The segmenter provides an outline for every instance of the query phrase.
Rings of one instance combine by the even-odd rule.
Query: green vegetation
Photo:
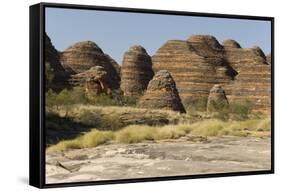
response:
[[[183,136],[189,135],[206,136],[222,136],[226,135],[237,136],[265,136],[269,135],[270,131],[270,121],[269,117],[264,119],[253,119],[242,121],[232,121],[227,122],[219,120],[213,120],[215,119],[201,121],[191,124],[168,125],[161,127],[154,127],[146,125],[131,125],[119,130],[115,131],[100,131],[95,129],[90,132],[80,136],[72,140],[62,141],[55,145],[51,146],[47,149],[47,152],[61,151],[69,149],[74,149],[94,147],[107,142],[111,140],[116,141],[122,143],[136,143],[141,142],[146,140],[151,141],[155,141],[165,139],[174,139],[179,138]]]
[[[156,141],[166,139],[176,139],[187,135],[192,136],[223,136],[227,135],[234,136],[266,136],[270,134],[270,130],[271,124],[270,119],[260,114],[256,114],[252,112],[252,104],[248,101],[232,102],[227,105],[219,106],[218,111],[214,112],[206,112],[207,99],[202,99],[189,103],[186,114],[181,114],[175,111],[154,109],[146,109],[135,107],[139,97],[126,97],[114,92],[110,95],[104,95],[86,94],[82,88],[77,87],[72,89],[65,89],[58,93],[50,90],[46,94],[46,123],[48,152],[93,147],[111,141],[122,143],[137,143],[143,141]]]
[[[249,119],[249,115],[252,113],[253,103],[248,100],[243,100],[239,102],[230,102],[229,105],[224,104],[219,106],[218,106],[217,110],[220,112],[215,113],[214,117],[219,119],[226,120],[230,119],[235,120],[244,120]]]
[[[57,93],[50,89],[46,92],[46,106],[49,107],[55,106],[58,110],[60,106],[63,106],[77,104],[87,104],[99,106],[135,106],[139,97],[137,96],[122,96],[117,93],[113,93],[112,95],[104,95],[106,94],[97,95],[94,93],[88,93],[86,94],[82,87],[76,87],[75,88],[69,89],[64,89],[61,91]]]
[[[183,100],[183,104],[186,110],[189,111],[193,112],[198,111],[206,111],[207,103],[207,98],[205,97],[201,98],[197,98],[196,100],[188,100],[190,101]]]
[[[244,120],[249,119],[249,116],[254,113],[252,111],[253,107],[253,103],[248,100],[242,100],[240,101],[233,101],[228,104],[226,102],[216,103],[214,102],[210,103],[209,110],[211,110],[207,113],[214,118],[220,119],[225,121],[230,120]],[[195,100],[183,101],[185,108],[191,116],[194,116],[206,113],[207,103],[207,98],[199,98]]]
[[[48,82],[52,82],[52,81],[54,78],[54,70],[51,66],[49,62],[46,62],[45,65],[45,75]]]

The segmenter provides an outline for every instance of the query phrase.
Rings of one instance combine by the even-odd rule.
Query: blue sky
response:
[[[207,34],[215,36],[221,44],[224,39],[233,39],[239,42],[242,47],[249,48],[255,45],[259,46],[267,55],[271,49],[271,30],[269,21],[263,21],[201,17],[163,15],[136,13],[113,12],[105,11],[83,10],[73,9],[51,8],[46,8],[46,31],[57,50],[62,51],[71,45],[79,41],[90,40],[96,42],[103,51],[115,59],[119,64],[122,63],[123,54],[130,46],[137,45],[143,46],[151,56],[168,40],[176,39],[181,40],[187,39],[190,35],[197,34]]]

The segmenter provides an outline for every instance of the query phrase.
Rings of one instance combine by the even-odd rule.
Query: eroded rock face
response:
[[[109,76],[106,71],[102,66],[94,66],[96,67],[92,67],[88,70],[84,72],[74,75],[72,75],[70,80],[70,84],[74,86],[79,86],[84,87],[86,93],[93,92],[94,92],[98,95],[102,93],[109,94],[111,94],[112,90],[109,87],[111,86],[107,83],[109,83]]]
[[[161,70],[157,72],[153,78],[149,83],[147,89],[145,93],[141,98],[138,104],[139,107],[155,109],[164,109],[178,111],[185,114],[185,110],[181,102],[176,86],[176,84],[171,75],[167,70]]]
[[[226,39],[228,40],[223,41],[223,47],[226,48],[241,48],[240,44],[236,41],[231,39]]]
[[[253,110],[265,112],[270,111],[271,105],[271,67],[267,62],[266,57],[262,51],[259,47],[247,48],[239,48],[225,47],[225,56],[226,60],[238,73],[233,82],[225,86],[225,90],[229,101],[232,102],[232,101],[239,102],[247,100],[253,103]]]
[[[188,104],[201,99],[207,100],[209,94],[209,90],[213,87],[214,84],[228,84],[233,80],[237,72],[229,65],[224,61],[223,48],[214,37],[198,35],[190,37],[187,41],[177,40],[170,40],[157,50],[156,54],[152,58],[154,71],[164,70],[168,70],[171,74],[177,85],[178,92],[184,104]]]
[[[226,97],[224,89],[219,85],[217,84],[215,85],[214,85],[210,91],[209,97],[208,98],[207,107],[207,111],[209,112],[218,111],[220,110],[227,105],[228,105],[228,101]]]
[[[146,89],[149,82],[152,78],[153,77],[152,64],[151,57],[149,56],[144,48],[140,46],[134,46],[129,48],[130,49],[126,52],[125,52],[121,69],[121,90],[123,91],[124,95],[130,96],[131,95],[142,95],[143,93]]]
[[[206,100],[209,94],[209,90],[216,84],[221,84],[224,88],[225,93],[229,101],[233,101],[238,102],[248,100],[254,104],[254,110],[265,111],[270,111],[271,105],[270,101],[271,93],[271,86],[270,77],[271,73],[268,59],[259,47],[247,48],[242,48],[236,41],[229,39],[224,41],[222,46],[214,37],[207,35],[192,35],[187,41],[175,40],[170,40],[161,47],[152,58],[154,71],[158,71],[163,69],[169,71],[176,82],[180,97],[185,105],[201,99]]]
[[[64,88],[64,87],[68,85],[68,79],[70,76],[69,72],[64,69],[60,62],[60,59],[58,51],[56,50],[47,34],[45,34],[45,50],[44,48],[45,54],[45,60],[46,86],[46,90],[50,88],[55,90],[59,90]]]
[[[95,43],[91,41],[82,41],[84,42],[79,42],[71,46],[61,53],[61,62],[65,65],[71,68],[75,73],[79,73],[84,72],[88,70],[92,67],[98,66],[102,66],[106,71],[108,74],[110,78],[109,79],[108,85],[109,85],[111,89],[118,89],[120,85],[120,76],[118,75],[118,71],[116,70],[116,66],[114,66],[116,62],[110,57],[108,55],[104,54],[101,48]]]

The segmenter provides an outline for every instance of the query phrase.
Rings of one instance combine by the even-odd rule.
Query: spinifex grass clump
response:
[[[154,127],[146,125],[131,125],[119,130],[115,131],[100,131],[95,129],[90,132],[76,138],[72,140],[62,141],[56,145],[50,146],[47,150],[48,152],[57,151],[61,151],[69,149],[74,149],[94,147],[104,143],[111,140],[122,143],[136,143],[144,141],[156,141],[166,139],[176,139],[187,135],[206,136],[204,137],[213,136],[223,136],[227,135],[232,136],[265,136],[269,135],[270,131],[271,124],[269,118],[265,118],[263,119],[254,119],[243,121],[235,121],[227,122],[219,120],[214,120],[214,119],[197,122],[192,124],[188,124],[168,125],[160,127]]]
[[[57,151],[63,151],[69,149],[79,149],[84,148],[95,147],[108,141],[114,139],[114,133],[110,131],[104,131],[92,130],[91,132],[87,133],[84,135],[80,136],[75,139],[62,141],[55,145],[48,148],[47,150],[48,152]]]

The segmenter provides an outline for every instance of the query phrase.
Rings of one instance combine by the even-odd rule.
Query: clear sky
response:
[[[122,63],[123,54],[130,46],[137,45],[143,46],[151,56],[168,40],[178,39],[179,40],[186,40],[190,35],[197,34],[207,34],[215,36],[220,43],[226,39],[233,39],[239,42],[242,47],[249,48],[255,45],[259,46],[267,55],[271,50],[271,30],[269,21],[263,21],[219,18],[200,17],[188,16],[161,15],[137,13],[112,12],[106,11],[84,10],[55,8],[46,8],[46,31],[57,50],[62,51],[71,45],[79,41],[90,40],[96,42],[103,51],[115,59],[119,64]]]

